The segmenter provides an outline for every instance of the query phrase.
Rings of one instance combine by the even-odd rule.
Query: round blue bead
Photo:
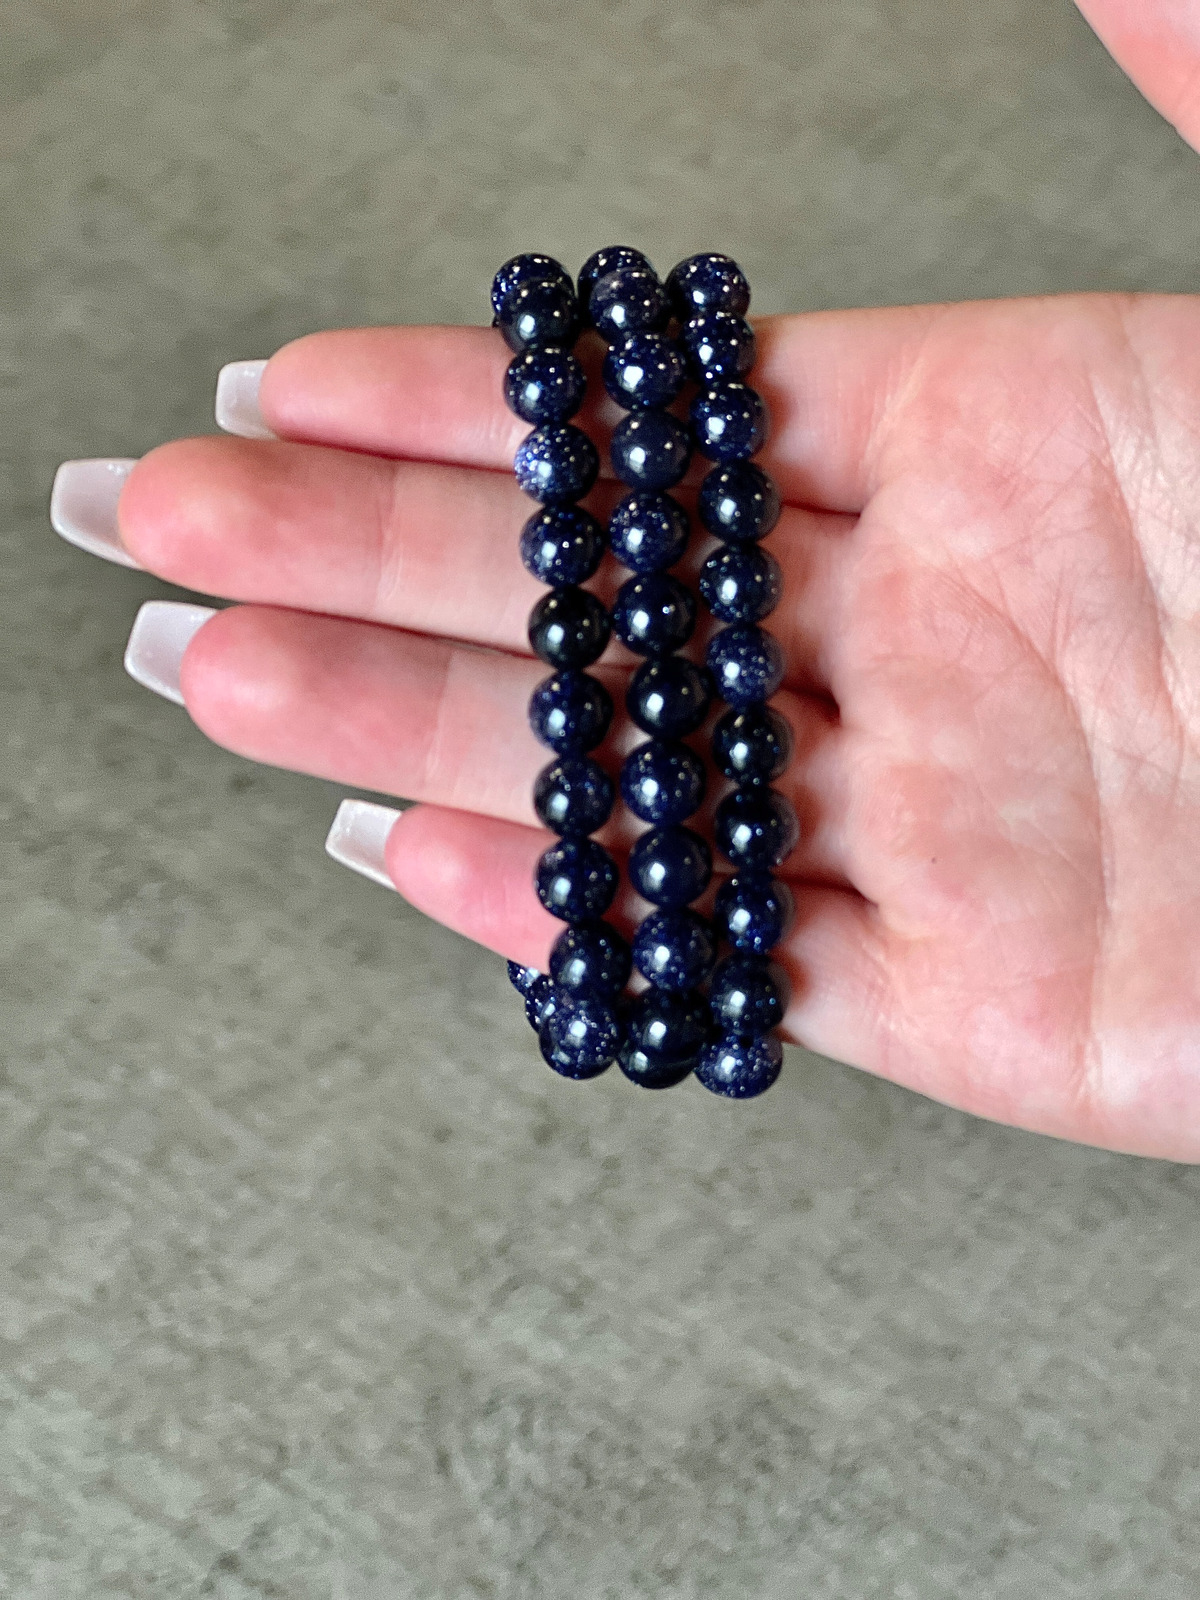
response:
[[[685,364],[673,341],[658,333],[634,333],[620,343],[613,343],[605,359],[602,372],[605,389],[615,402],[628,409],[660,408],[669,406],[679,394],[686,376]]]
[[[711,554],[701,569],[698,585],[702,597],[715,617],[724,622],[756,622],[764,618],[775,608],[782,590],[782,572],[779,564],[771,554],[754,544],[730,544]]]
[[[522,527],[519,544],[520,557],[527,571],[541,582],[554,587],[580,584],[595,573],[606,549],[606,539],[603,527],[595,517],[574,504],[553,505],[533,514]]]
[[[550,955],[550,974],[561,992],[572,996],[610,1000],[623,990],[631,972],[632,958],[629,944],[611,925],[597,918],[568,926],[556,939]]]
[[[624,760],[620,774],[621,792],[627,804],[638,818],[657,826],[672,825],[683,821],[697,810],[703,801],[706,785],[705,767],[701,758],[689,747],[674,740],[651,739],[636,747]]]
[[[623,340],[633,333],[661,331],[669,319],[669,307],[666,292],[653,272],[630,267],[611,272],[596,282],[589,297],[588,308],[590,320],[602,337],[610,341]]]
[[[571,277],[559,262],[548,255],[537,253],[524,253],[510,259],[495,273],[491,287],[491,303],[495,317],[500,316],[511,295],[524,284],[539,281],[557,282],[561,286],[574,289]]]
[[[693,989],[707,977],[716,959],[716,944],[711,923],[697,912],[684,908],[655,911],[643,920],[635,934],[632,959],[640,972],[652,983],[664,990],[679,992]]]
[[[587,314],[589,310],[591,293],[598,281],[616,271],[631,270],[647,272],[653,276],[657,276],[649,259],[640,251],[632,247],[619,245],[603,247],[592,254],[583,265],[578,278],[578,297],[581,308]]]
[[[794,807],[787,798],[771,788],[748,788],[737,790],[725,797],[718,805],[714,821],[716,839],[719,847],[736,869],[774,870],[780,866],[798,843],[800,831]]]
[[[540,1044],[544,1059],[560,1075],[573,1079],[586,1079],[596,1076],[611,1065],[622,1042],[623,1031],[614,1009],[599,1000],[562,996],[555,1010],[540,1031]]]
[[[560,836],[584,836],[601,829],[611,813],[615,797],[613,781],[596,762],[587,756],[562,756],[538,772],[533,791],[534,808],[543,825]]]
[[[535,654],[548,665],[558,669],[577,669],[589,665],[603,653],[610,635],[609,614],[600,599],[589,591],[573,586],[566,586],[550,591],[536,603],[529,617],[528,639]]]
[[[585,433],[571,424],[550,424],[535,429],[519,444],[514,457],[514,473],[521,490],[544,504],[581,499],[593,486],[599,473],[599,457],[595,446]]]
[[[670,909],[681,907],[696,899],[704,892],[711,878],[712,860],[710,847],[704,838],[689,828],[676,825],[652,830],[642,835],[634,845],[629,858],[629,881],[639,894],[653,904]]]
[[[754,331],[742,317],[721,311],[714,311],[688,321],[680,332],[679,341],[687,353],[689,364],[695,377],[705,385],[741,379],[752,369],[756,355],[756,341]]]
[[[782,649],[775,637],[753,624],[737,624],[721,630],[711,639],[706,651],[706,662],[713,676],[718,694],[731,705],[741,707],[766,700],[776,693],[783,681],[785,666]]]
[[[782,776],[791,759],[793,748],[792,730],[785,718],[774,708],[761,704],[754,704],[740,710],[733,709],[723,714],[714,727],[712,738],[712,750],[714,761],[724,776],[742,785],[768,784]]]
[[[725,1033],[760,1035],[767,1033],[782,1021],[788,1001],[788,984],[782,969],[760,956],[738,953],[723,959],[716,967],[709,986],[709,1002],[715,1026]]]
[[[535,871],[535,888],[542,905],[553,915],[564,921],[575,922],[603,916],[613,902],[618,884],[618,873],[615,861],[607,850],[592,839],[565,839],[547,849],[539,859]]]
[[[693,993],[676,994],[652,987],[632,1003],[626,1022],[625,1039],[618,1056],[618,1065],[626,1077],[645,1088],[665,1088],[675,1085],[689,1074],[711,1033],[711,1019],[706,1000]]]
[[[749,308],[751,293],[747,279],[736,262],[725,254],[703,253],[690,257],[674,266],[668,278],[668,287],[676,313],[684,322],[711,311],[722,311],[741,317]]]
[[[617,425],[611,440],[610,453],[614,472],[621,481],[636,489],[662,490],[671,488],[684,477],[691,460],[692,444],[687,427],[670,413],[659,410],[633,411]]]
[[[685,585],[666,572],[632,577],[619,590],[612,610],[612,628],[616,635],[632,650],[641,655],[654,656],[668,655],[681,648],[691,636],[695,628],[697,609],[695,597]]]
[[[783,1058],[782,1045],[776,1035],[749,1038],[728,1034],[702,1048],[695,1069],[696,1079],[711,1092],[733,1099],[753,1098],[769,1089],[779,1076]]]
[[[690,528],[687,514],[681,505],[668,495],[651,491],[639,491],[627,495],[613,511],[608,528],[609,543],[613,553],[622,564],[638,573],[654,572],[673,566],[683,555],[689,542]]]
[[[522,996],[527,996],[536,980],[542,976],[538,968],[526,967],[510,959],[507,963],[507,970],[509,981]]]
[[[781,512],[781,499],[774,481],[755,464],[743,461],[715,467],[704,477],[699,494],[698,507],[700,519],[706,529],[717,538],[730,542],[753,542],[765,537],[777,525]]]
[[[579,330],[578,311],[573,289],[552,280],[540,280],[521,285],[509,295],[497,319],[497,325],[510,349],[519,353],[532,346],[569,346],[574,343]]]
[[[794,912],[794,899],[788,886],[767,872],[741,871],[721,885],[716,896],[714,920],[719,931],[737,951],[764,956],[781,942],[789,928]]]
[[[678,655],[649,659],[637,670],[626,691],[626,707],[635,724],[648,734],[668,738],[682,738],[698,729],[707,715],[712,699],[711,677],[706,670]]]
[[[528,709],[530,725],[538,740],[560,754],[584,753],[602,743],[610,727],[614,709],[611,695],[601,682],[581,671],[565,671],[542,680],[531,693]]]
[[[696,445],[702,454],[716,461],[727,463],[748,459],[758,451],[766,438],[767,426],[766,408],[757,391],[742,383],[730,382],[703,388],[693,397],[689,414]]]
[[[528,348],[513,358],[506,371],[504,389],[507,404],[516,415],[533,425],[565,422],[579,410],[585,396],[586,378],[582,365],[570,351],[554,348]]]
[[[556,1009],[559,998],[557,987],[548,976],[539,975],[531,987],[525,998],[526,1017],[530,1025],[535,1031],[539,1031]]]

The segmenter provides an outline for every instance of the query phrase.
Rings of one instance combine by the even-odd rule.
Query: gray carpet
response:
[[[72,551],[46,525],[48,483],[63,456],[136,453],[182,431],[209,431],[216,369],[316,327],[365,321],[480,320],[491,269],[514,250],[541,246],[576,264],[598,243],[628,239],[662,263],[716,245],[743,258],[763,310],[1082,288],[1193,288],[1200,245],[1200,165],[1111,65],[1066,0],[538,0],[308,4],[268,0],[8,0],[0,16],[0,459],[6,600],[0,639],[6,805],[0,1193],[0,1594],[22,1600],[195,1597],[810,1600],[1192,1600],[1200,1582],[1197,1171],[1091,1152],[996,1128],[798,1052],[767,1101],[731,1108],[692,1086],[664,1096],[556,1081],[538,1062],[499,962],[326,860],[320,845],[340,790],[229,757],[122,673],[121,649],[139,600],[170,590]]]

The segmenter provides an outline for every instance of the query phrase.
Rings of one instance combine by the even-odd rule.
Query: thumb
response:
[[[1112,55],[1151,102],[1193,147],[1200,149],[1200,0],[1075,0],[1081,10]]]

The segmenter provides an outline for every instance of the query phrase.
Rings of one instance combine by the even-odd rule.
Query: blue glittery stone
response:
[[[618,1056],[618,1065],[627,1078],[643,1087],[656,1089],[674,1086],[691,1072],[702,1049],[711,1036],[711,1019],[707,1002],[695,993],[673,993],[654,987],[635,999],[629,1008],[625,1024],[625,1038]]]
[[[706,840],[691,829],[677,825],[650,830],[637,840],[630,854],[628,868],[630,883],[642,897],[653,904],[670,909],[681,907],[698,898],[707,887],[711,877],[712,861],[711,850]]]
[[[735,791],[724,798],[717,808],[713,826],[717,844],[736,869],[774,870],[783,863],[799,841],[800,830],[794,807],[786,797],[769,788],[747,788]]]
[[[679,992],[691,990],[704,981],[712,969],[716,958],[716,942],[711,923],[697,912],[684,908],[656,911],[645,918],[636,931],[633,947],[633,960],[640,972],[652,983],[664,990]]]
[[[702,1048],[695,1069],[695,1076],[704,1087],[714,1093],[733,1099],[752,1098],[766,1091],[778,1078],[783,1058],[783,1048],[777,1036],[751,1037],[728,1034]]]
[[[611,854],[593,839],[564,839],[545,851],[539,859],[535,871],[535,886],[538,897],[545,909],[563,921],[574,922],[603,916],[613,902],[618,884],[618,870]]]
[[[738,951],[764,956],[782,941],[788,930],[794,913],[794,899],[787,885],[764,871],[743,870],[722,884],[716,895],[714,922],[725,939]]]
[[[664,738],[681,738],[695,731],[705,720],[712,698],[712,680],[708,672],[679,655],[648,659],[637,671],[626,690],[626,707],[633,721],[646,733]]]
[[[766,536],[777,525],[781,512],[781,499],[774,481],[755,464],[743,461],[715,467],[704,477],[698,499],[698,512],[704,527],[717,538],[730,542],[756,541]]]
[[[497,325],[510,349],[519,353],[530,347],[553,346],[569,346],[574,343],[579,331],[578,310],[573,289],[552,280],[541,280],[521,285],[510,295],[497,319]]]
[[[675,740],[651,739],[636,747],[624,760],[620,774],[621,791],[627,805],[641,819],[658,827],[682,822],[696,811],[703,801],[706,785],[704,762],[691,748]]]
[[[602,683],[582,671],[567,671],[545,678],[533,689],[528,706],[529,723],[537,739],[560,754],[584,753],[602,743],[610,727],[614,709],[611,697]]]
[[[535,1031],[539,1031],[556,1009],[559,998],[557,987],[548,976],[539,975],[531,987],[525,998],[525,1009],[528,1022]]]
[[[580,584],[593,575],[598,568],[606,547],[605,529],[594,516],[574,504],[553,505],[533,514],[522,527],[519,544],[520,558],[527,571],[541,582],[553,587]]]
[[[592,254],[583,265],[578,277],[578,298],[580,306],[586,317],[590,320],[590,301],[592,290],[601,279],[616,271],[631,270],[648,272],[657,278],[650,260],[641,252],[633,247],[619,245],[603,247]]]
[[[668,655],[681,648],[691,636],[695,627],[697,612],[696,600],[687,586],[666,572],[632,577],[618,590],[611,616],[613,632],[634,652],[648,656]]]
[[[572,279],[563,266],[551,256],[538,253],[524,253],[509,259],[494,275],[491,288],[491,302],[494,315],[499,318],[510,297],[518,287],[537,281],[557,282],[560,286],[573,289]]]
[[[756,354],[756,341],[754,331],[742,317],[721,311],[715,311],[688,321],[680,331],[679,342],[686,352],[692,374],[705,385],[742,379],[752,369]]]
[[[689,409],[689,416],[697,450],[712,460],[727,463],[748,459],[758,451],[767,436],[767,410],[758,392],[743,383],[731,382],[704,387],[694,396]]]
[[[737,624],[721,630],[711,639],[706,651],[706,663],[712,674],[718,694],[731,705],[741,707],[766,700],[776,693],[783,681],[785,666],[782,648],[773,635],[752,624]]]
[[[713,972],[708,993],[714,1025],[724,1033],[754,1035],[767,1034],[782,1021],[788,1003],[788,983],[782,969],[760,956],[738,953],[724,958]]]
[[[779,564],[771,554],[754,544],[729,544],[711,554],[702,567],[698,582],[699,592],[715,617],[724,622],[757,622],[766,617],[776,606],[782,590],[782,572]]]
[[[549,424],[533,430],[519,445],[514,455],[514,474],[521,490],[542,503],[573,501],[585,496],[594,485],[599,471],[599,457],[595,446],[585,433],[571,424]]]
[[[586,378],[582,365],[570,351],[554,348],[529,348],[514,357],[505,374],[504,391],[507,404],[516,415],[533,425],[565,422],[579,410],[585,396]]]
[[[650,491],[635,491],[621,500],[610,517],[608,529],[609,543],[613,553],[622,564],[638,573],[650,573],[673,566],[685,553],[690,537],[689,519],[683,507],[667,494]]]
[[[510,983],[523,996],[527,996],[536,980],[542,976],[538,968],[524,966],[510,959],[507,963],[507,972]]]
[[[732,709],[723,714],[713,729],[712,752],[715,763],[724,776],[744,786],[768,784],[782,776],[791,759],[793,747],[792,730],[784,717],[774,708],[761,704],[754,704],[740,710]]]
[[[575,924],[565,929],[557,938],[550,954],[550,973],[562,993],[611,1001],[626,986],[632,967],[632,956],[629,944],[610,924],[597,918]]]
[[[633,411],[618,424],[612,435],[610,454],[614,472],[621,481],[636,489],[662,490],[671,488],[684,477],[691,460],[692,444],[687,427],[667,411]]]
[[[748,282],[737,263],[730,257],[717,253],[703,253],[689,257],[675,266],[669,275],[667,285],[675,312],[684,322],[712,311],[723,311],[739,317],[744,316],[749,307],[751,294]]]
[[[560,1075],[573,1079],[590,1079],[608,1068],[615,1059],[623,1037],[623,1029],[613,1008],[598,999],[572,998],[564,995],[540,1032],[540,1044],[544,1060]]]
[[[591,291],[588,303],[590,321],[602,337],[610,341],[621,341],[636,333],[662,331],[669,318],[669,306],[666,291],[652,272],[631,268],[611,272],[599,280]]]
[[[531,612],[528,625],[528,638],[534,653],[548,665],[560,670],[579,669],[591,664],[603,653],[610,635],[609,613],[599,598],[589,591],[571,585],[550,591],[538,601]]]
[[[587,756],[561,756],[538,772],[533,791],[534,809],[542,824],[559,836],[584,836],[601,829],[611,813],[615,797],[615,788],[612,780],[596,762]]]
[[[606,391],[615,402],[628,409],[660,408],[669,406],[679,394],[686,376],[685,363],[674,343],[662,334],[644,332],[632,334],[621,342],[612,344],[603,364],[602,377]]]

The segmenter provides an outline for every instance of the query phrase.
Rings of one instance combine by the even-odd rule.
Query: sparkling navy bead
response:
[[[680,343],[686,352],[693,375],[706,385],[741,379],[752,369],[756,354],[756,341],[754,331],[742,317],[721,311],[716,311],[693,319],[684,325],[679,336]]]
[[[658,656],[670,654],[682,647],[692,635],[696,624],[697,608],[695,597],[685,585],[666,572],[630,578],[619,589],[612,611],[612,628],[616,635],[632,650],[641,655]]]
[[[586,1079],[596,1076],[611,1065],[622,1042],[623,1031],[614,1010],[602,1001],[591,999],[576,999],[562,996],[557,1007],[540,1031],[540,1043],[544,1060],[560,1075],[573,1079]]]
[[[715,763],[724,776],[742,785],[768,784],[781,777],[790,762],[793,748],[792,730],[785,718],[773,708],[762,704],[754,704],[743,709],[727,711],[716,723],[712,737],[712,751]]]
[[[656,826],[667,826],[682,822],[696,811],[703,801],[706,785],[705,767],[701,758],[689,747],[675,740],[651,739],[636,747],[626,758],[621,767],[620,780],[621,791],[627,805],[639,818]]]
[[[560,754],[584,753],[602,743],[611,724],[614,708],[610,693],[598,680],[580,671],[565,671],[542,680],[531,694],[528,709],[529,722],[536,738]]]
[[[652,983],[665,990],[680,992],[693,989],[709,975],[716,959],[716,943],[711,923],[697,912],[684,908],[657,911],[646,917],[637,929],[633,947],[633,959],[639,971]]]
[[[543,976],[537,968],[523,966],[517,962],[510,960],[506,963],[509,981],[522,996],[527,996],[537,979]]]
[[[592,291],[599,280],[614,272],[628,270],[645,271],[656,277],[652,264],[642,252],[632,247],[618,245],[601,248],[592,254],[583,265],[578,277],[578,298],[581,309],[590,319],[590,300]]]
[[[592,839],[565,839],[549,848],[539,859],[535,872],[535,887],[542,905],[553,915],[564,921],[575,922],[602,916],[612,903],[618,884],[617,865],[607,850]]]
[[[669,406],[679,394],[686,376],[685,363],[673,341],[658,333],[634,333],[622,342],[612,344],[605,359],[602,372],[605,389],[614,401],[628,409]]]
[[[536,777],[533,794],[534,808],[543,825],[561,836],[583,836],[601,829],[611,813],[615,797],[614,782],[595,761],[585,756],[563,756],[543,768]]]
[[[522,285],[537,281],[555,281],[561,286],[574,289],[570,275],[558,261],[548,255],[537,253],[525,253],[512,258],[497,270],[491,285],[491,304],[496,317],[500,316],[510,296]]]
[[[794,911],[794,899],[788,886],[766,872],[741,871],[723,884],[716,894],[714,921],[717,929],[737,951],[764,956],[781,942],[789,928]]]
[[[578,334],[578,310],[573,288],[566,287],[553,280],[540,280],[519,286],[507,299],[497,319],[497,325],[510,349],[520,352],[531,346],[561,345],[570,346]]]
[[[586,378],[582,365],[570,351],[554,348],[529,348],[514,357],[506,370],[504,389],[507,404],[516,415],[533,425],[565,422],[579,410],[585,396]]]
[[[514,457],[514,473],[521,490],[544,504],[581,499],[593,486],[599,473],[599,457],[595,446],[585,433],[571,424],[550,424],[535,429],[519,444]]]
[[[626,692],[626,707],[633,721],[646,733],[665,738],[682,738],[699,728],[707,715],[712,700],[712,680],[706,670],[678,655],[647,660],[636,672]]]
[[[703,253],[687,258],[672,269],[668,279],[668,289],[677,315],[685,321],[712,311],[724,311],[736,316],[744,316],[749,307],[751,295],[749,284],[737,263],[730,257],[717,253]]]
[[[774,481],[754,463],[738,462],[716,467],[705,476],[700,489],[698,507],[700,519],[706,529],[716,537],[728,542],[747,542],[761,540],[776,526],[781,513],[781,499]]]
[[[698,582],[700,593],[715,617],[724,622],[756,622],[766,617],[776,606],[782,590],[782,572],[779,564],[770,553],[753,544],[730,544],[710,555],[702,567]]]
[[[605,531],[598,520],[589,513],[572,504],[551,505],[530,517],[522,528],[519,544],[520,558],[527,571],[541,582],[554,587],[583,583],[597,571],[606,547]]]
[[[619,1069],[632,1081],[646,1088],[665,1088],[677,1084],[691,1072],[703,1047],[711,1035],[711,1017],[704,997],[691,993],[677,994],[652,987],[632,1003],[625,1025],[625,1038],[618,1056]]]
[[[693,398],[689,413],[697,449],[711,459],[724,463],[748,459],[760,449],[766,437],[767,427],[766,408],[757,391],[742,383],[730,382],[703,388]]]
[[[788,1001],[788,984],[782,969],[761,957],[739,953],[724,958],[713,972],[708,993],[714,1025],[724,1033],[761,1035],[769,1032],[782,1021]]]
[[[668,495],[651,491],[639,491],[627,495],[613,511],[608,528],[609,543],[613,553],[622,564],[638,573],[655,572],[672,566],[683,556],[689,541],[690,529],[687,514],[681,505]]]
[[[539,975],[525,997],[525,1009],[528,1022],[535,1031],[539,1031],[557,1007],[559,996],[558,988],[548,976]]]
[[[686,426],[667,411],[632,411],[614,430],[610,447],[613,470],[621,481],[636,489],[662,490],[671,488],[683,478],[690,463],[692,450],[691,438]]]
[[[602,337],[610,341],[622,340],[635,333],[661,331],[669,319],[669,307],[666,293],[653,271],[625,268],[611,272],[596,283],[589,296],[588,307],[590,320]]]
[[[715,834],[718,845],[736,869],[768,870],[779,868],[799,841],[799,825],[792,803],[777,791],[767,788],[747,788],[734,791],[721,801],[715,814]]]
[[[713,676],[718,694],[731,705],[740,708],[768,699],[778,690],[783,680],[785,667],[782,649],[774,636],[753,624],[737,624],[720,630],[710,641],[706,651],[706,662]]]
[[[653,904],[670,909],[685,906],[703,893],[711,878],[712,860],[710,847],[703,837],[686,827],[674,826],[650,830],[636,841],[629,858],[629,881],[638,893]]]
[[[631,973],[632,961],[630,946],[610,924],[598,919],[577,923],[565,929],[557,938],[550,954],[550,974],[561,992],[574,997],[610,1000],[622,991]]]
[[[702,1048],[695,1069],[696,1079],[711,1092],[733,1099],[752,1098],[766,1091],[778,1078],[783,1058],[783,1048],[777,1036],[769,1034],[763,1037],[744,1037],[736,1035],[726,1035]]]
[[[584,667],[595,661],[606,647],[610,634],[610,624],[608,612],[598,597],[588,591],[571,585],[551,591],[540,599],[531,612],[528,627],[528,637],[535,654],[550,666],[559,669],[575,669]]]

